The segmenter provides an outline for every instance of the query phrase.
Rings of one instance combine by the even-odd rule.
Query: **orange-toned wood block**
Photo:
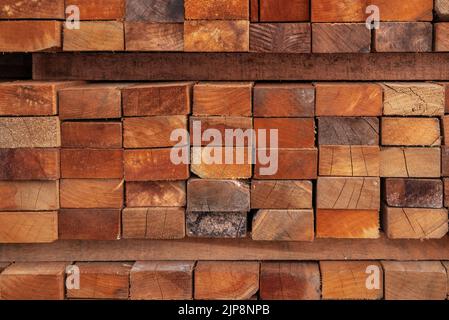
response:
[[[249,51],[249,21],[240,20],[228,21],[223,20],[221,21],[192,20],[184,22],[184,50],[192,52],[245,52]]]
[[[328,300],[378,300],[383,298],[383,272],[382,265],[376,261],[320,261],[320,267],[322,282],[322,298]]]
[[[399,262],[401,261],[383,261],[382,264],[385,274],[385,300],[445,300],[447,296],[447,275],[446,270],[440,261]]]
[[[94,21],[90,22],[82,21],[80,29],[70,29],[64,28],[64,32],[63,39],[64,37],[63,50],[66,51],[122,51],[125,49],[124,28],[123,22],[115,21]]]
[[[0,180],[57,180],[60,176],[60,153],[58,149],[24,149],[0,149]]]
[[[128,239],[181,239],[185,237],[185,208],[125,208],[123,211],[122,216],[123,238]]]
[[[121,118],[121,89],[126,85],[116,84],[111,84],[103,83],[101,84],[88,84],[65,89],[59,92],[59,117],[64,120],[69,119],[96,119]]]
[[[382,98],[383,98],[381,85],[373,84],[357,84],[335,83],[318,83],[315,85],[316,89],[316,112],[317,116],[382,116]]]
[[[254,117],[313,117],[315,114],[315,88],[309,84],[256,84],[254,88]]]
[[[259,150],[256,152],[262,152],[262,155],[267,156],[271,155],[271,153],[278,153],[278,159],[274,155],[272,159],[268,158],[269,160],[261,158],[258,154],[254,170],[254,178],[264,180],[288,180],[293,179],[297,180],[306,179],[317,179],[318,153],[317,149],[271,149]]]
[[[123,151],[118,149],[114,150],[94,149],[61,149],[61,174],[62,178],[74,178],[83,179],[90,178],[97,179],[122,179],[124,174],[123,163]]]
[[[131,270],[130,277],[130,298],[133,300],[191,300],[193,297],[193,273],[195,262],[191,261],[137,261]]]
[[[310,9],[309,0],[259,0],[260,12],[260,21],[265,22],[273,21],[274,22],[299,21],[308,21],[310,18],[309,7]]]
[[[125,45],[126,51],[184,51],[184,26],[180,23],[157,23],[135,22],[125,22]]]
[[[235,0],[231,1],[225,0],[184,0],[185,16],[185,20],[248,20],[249,16],[249,2],[246,0]]]
[[[61,144],[63,148],[85,148],[108,149],[122,148],[122,122],[63,122],[61,125]]]
[[[365,210],[335,209],[318,209],[316,215],[316,234],[317,238],[367,239],[376,239],[380,237],[379,228],[379,212],[376,210]]]
[[[37,21],[33,20],[23,21],[0,21],[0,52],[26,52],[49,51],[56,51],[61,49],[61,34],[62,26],[60,21]]]
[[[125,13],[125,0],[67,0],[65,5],[67,7],[71,5],[77,5],[80,11],[80,16],[81,20],[123,20]]]
[[[49,212],[0,212],[0,243],[49,243],[58,240],[58,212],[47,211]]]
[[[204,261],[199,261],[195,269],[194,280],[194,298],[198,300],[243,300],[251,298],[259,289],[259,262],[226,262]]]
[[[190,114],[191,102],[190,104],[191,94],[193,84],[189,82],[171,82],[167,83],[157,83],[139,84],[126,87],[122,91],[123,98],[122,99],[124,116],[155,116],[159,115],[163,116],[174,115],[186,115]]]
[[[124,148],[144,148],[149,147],[153,148],[168,147],[175,146],[178,142],[171,139],[171,135],[173,131],[182,129],[187,130],[187,116],[154,116],[152,117],[125,118],[123,122],[123,128]]]
[[[254,118],[254,127],[257,139],[259,139],[260,130],[263,130],[268,137],[271,130],[278,130],[278,148],[311,148],[315,147],[315,123],[314,119],[310,118]],[[268,140],[264,147],[271,148],[272,147]]]
[[[319,176],[343,176],[366,177],[378,177],[380,174],[380,148],[376,146],[319,146]]]
[[[186,184],[182,181],[176,181],[172,182],[168,181],[149,181],[147,182],[126,182],[126,201],[127,207],[182,207],[186,206]]]
[[[18,262],[10,266],[0,274],[0,298],[4,300],[64,300],[64,291],[65,270],[68,263],[62,262]]]
[[[132,264],[119,262],[80,262],[75,264],[79,268],[80,274],[80,289],[67,289],[67,297],[73,299],[128,299],[129,295],[129,278]]]
[[[63,209],[59,211],[58,219],[59,223],[59,239],[64,240],[117,240],[120,236],[120,210],[114,209]]]
[[[381,135],[382,145],[387,146],[437,146],[441,145],[441,136],[439,119],[435,118],[393,118],[383,117],[381,123]]]
[[[321,296],[321,282],[319,266],[317,263],[287,262],[262,262],[260,274],[260,298],[263,300],[320,300]]]
[[[59,209],[59,183],[57,179],[56,181],[0,181],[0,193],[2,196],[2,201],[0,201],[0,210],[11,211],[51,211]]]
[[[171,157],[172,152],[177,154],[181,152],[185,154],[189,153],[188,148],[180,148],[168,149],[153,149],[131,150],[125,150],[124,155],[124,161],[125,181],[138,181],[185,180],[189,178],[189,165],[184,163],[176,164],[172,162]]]
[[[312,181],[296,181],[292,180],[280,181],[261,181],[253,180],[251,186],[251,209],[307,209],[312,208]]]
[[[252,224],[252,239],[258,241],[314,241],[314,217],[313,210],[259,210],[257,214],[254,216]]]
[[[351,209],[374,210],[380,210],[380,179],[372,177],[361,178],[331,177],[318,177],[317,196],[317,208],[324,209]]]
[[[42,19],[55,20],[64,18],[64,10],[65,12],[64,0],[36,0],[30,1],[2,0],[0,3],[0,19]]]
[[[123,186],[124,182],[122,180],[114,179],[61,179],[60,195],[61,208],[71,208],[75,209],[80,208],[121,208],[123,205]]]
[[[243,83],[243,82],[232,83],[228,82],[202,82],[194,86],[193,103],[193,114],[201,116],[251,116],[252,112],[252,91],[253,83],[247,82]]]

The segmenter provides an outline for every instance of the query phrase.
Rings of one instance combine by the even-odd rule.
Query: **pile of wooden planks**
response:
[[[449,262],[431,261],[412,262],[408,261],[337,261],[303,262],[207,261],[137,261],[135,262],[78,262],[74,263],[48,262],[0,264],[0,299],[11,300],[36,299],[40,300],[85,299],[175,300],[238,300],[242,299],[283,300],[378,300],[384,298],[388,300],[445,300],[448,295],[448,272]],[[66,274],[66,270],[77,270],[70,273]],[[71,285],[65,290],[66,282]]]
[[[354,0],[350,1],[328,0],[156,0],[39,0],[22,3],[14,0],[1,0],[0,5],[0,51],[13,52],[64,51],[174,51],[197,52],[271,52],[294,53],[357,53],[380,52],[449,52],[449,17],[447,0],[388,0]],[[371,29],[367,27],[376,16],[380,22],[379,28]],[[73,28],[73,19],[80,19],[80,28]]]

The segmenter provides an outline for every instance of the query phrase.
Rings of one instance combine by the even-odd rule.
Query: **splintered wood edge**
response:
[[[449,260],[449,235],[439,240],[391,240],[382,235],[380,239],[372,240],[359,239],[351,240],[327,239],[319,239],[312,242],[259,242],[246,239],[241,240],[205,239],[161,240],[129,240],[107,241],[58,241],[51,244],[11,245],[0,245],[0,262],[67,261],[104,261],[169,260],[173,261],[186,260],[268,260],[272,261],[281,260],[297,260],[306,261],[329,260],[417,260]]]
[[[391,81],[395,80],[414,81],[436,81],[449,79],[449,53],[371,53],[331,54],[243,53],[125,53],[61,53],[49,54],[33,53],[33,79],[38,80],[96,80],[119,81],[133,80],[172,81],[190,80],[197,81],[241,81],[264,80],[321,81]],[[201,65],[203,68],[192,68],[192,65]]]

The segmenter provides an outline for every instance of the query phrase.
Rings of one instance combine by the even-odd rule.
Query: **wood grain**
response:
[[[441,157],[442,155],[441,162],[441,167],[442,173],[440,174],[444,177],[448,177],[449,175],[449,147],[443,146],[441,149]],[[448,141],[447,139],[446,141]]]
[[[250,0],[250,21],[253,22],[258,22],[259,20],[259,0]]]
[[[0,120],[0,148],[52,148],[61,146],[60,129],[60,123],[58,117],[13,117],[15,118],[2,117]]]
[[[428,52],[432,51],[432,35],[433,29],[431,23],[423,22],[392,22],[394,23],[385,22],[380,24],[380,28],[374,30],[374,50],[377,52]]]
[[[383,275],[382,266],[379,262],[373,261],[320,261],[320,268],[322,279],[322,297],[326,300],[378,300],[383,298]],[[370,290],[366,287],[366,280],[371,275],[366,272],[370,267],[379,271],[379,282],[380,286],[376,289]]]
[[[315,90],[312,85],[304,84],[257,84],[254,88],[254,116],[259,117],[313,117],[315,114]]]
[[[59,117],[64,120],[69,119],[96,119],[121,118],[121,94],[120,90],[124,85],[101,83],[103,84],[88,84],[62,90],[59,93]]]
[[[200,82],[194,86],[193,103],[193,114],[201,116],[251,116],[252,112],[252,90],[253,84],[249,82],[232,83],[226,82]]]
[[[184,22],[184,0],[126,0],[126,21],[162,22]]]
[[[448,0],[435,0],[434,5],[436,14],[439,19],[443,21],[448,21],[449,19],[449,5],[447,1]]]
[[[0,181],[0,191],[3,200],[0,203],[0,210],[11,211],[50,211],[59,209],[59,184],[57,180],[55,181]]]
[[[382,88],[376,84],[368,84],[328,83],[315,83],[316,93],[316,112],[317,116],[364,116],[368,117],[373,116],[378,116],[382,115]]]
[[[320,117],[318,120],[318,144],[321,145],[379,145],[379,119],[372,117],[364,117],[360,118],[350,117]]]
[[[258,260],[273,261],[277,260],[286,261],[353,260],[394,260],[398,261],[417,260],[449,260],[449,237],[445,236],[443,239],[422,241],[418,240],[390,240],[382,234],[379,239],[317,239],[313,242],[266,242],[247,239],[194,239],[190,238],[179,240],[123,240],[105,242],[91,241],[60,241],[50,244],[28,245],[11,244],[7,246],[1,246],[0,255],[0,262],[15,261],[19,262],[34,261],[66,261],[70,260],[85,261],[99,261],[103,260],[114,261],[152,260],[231,260],[254,261]]]
[[[386,207],[383,211],[383,227],[388,237],[392,239],[418,239],[422,240],[427,239],[440,239],[448,233],[448,213],[446,209],[398,208]]]
[[[64,12],[65,8],[64,4],[64,0],[38,0],[34,1],[18,2],[14,0],[2,0],[0,4],[0,19],[42,19],[55,20],[64,18]]]
[[[259,289],[259,262],[231,262],[199,261],[195,269],[194,286],[195,290],[194,297],[197,300],[243,300],[251,298]]]
[[[309,11],[310,9],[309,1],[305,0],[260,0],[260,21],[277,21],[281,22],[292,21],[309,21],[310,17]]]
[[[123,211],[122,216],[123,238],[128,239],[181,239],[185,237],[185,212],[184,208],[125,208]]]
[[[167,53],[86,53],[82,55],[71,53],[63,53],[56,56],[37,53],[33,55],[34,80],[75,80],[120,81],[178,81],[182,80],[195,81],[246,81],[251,80],[278,81],[283,80],[300,81],[446,81],[449,77],[449,53],[414,53],[338,54],[329,55],[311,54],[237,53],[230,55],[223,53]],[[203,68],[192,68],[191,65],[201,65]]]
[[[251,149],[248,150],[248,147],[237,147],[233,148],[225,147],[192,147],[191,152],[192,160],[190,168],[191,172],[197,176],[204,179],[248,179],[252,177],[252,156]]]
[[[170,156],[172,149],[169,148],[165,149],[153,149],[131,150],[124,150],[124,163],[125,181],[160,181],[185,180],[189,178],[189,164],[173,164],[170,158]],[[181,152],[181,148],[177,148],[172,151],[175,152]]]
[[[60,178],[60,154],[58,149],[0,149],[0,180],[56,180]]]
[[[250,189],[248,183],[232,180],[212,180],[190,179],[187,184],[187,211],[198,212],[250,212]]]
[[[186,232],[188,237],[209,238],[245,238],[247,235],[247,222],[248,218],[246,212],[186,212]]]
[[[124,26],[122,22],[114,21],[83,21],[81,29],[70,29],[64,28],[63,33],[63,51],[122,51],[125,49],[124,30]]]
[[[365,22],[368,16],[365,12],[366,7],[370,5],[377,5],[381,14],[380,21],[432,21],[433,15],[433,4],[432,0],[413,0],[405,2],[400,0],[352,0],[346,1],[322,0],[312,0],[312,22]]]
[[[248,134],[245,138],[245,133],[247,129],[253,129],[253,118],[249,117],[227,116],[202,117],[194,116],[190,116],[190,137],[191,145],[196,146],[214,146],[233,147],[226,143],[226,130],[242,130],[242,132],[238,131],[233,131],[233,146],[238,147],[247,146],[254,143],[253,139],[250,132]],[[203,139],[203,133],[209,129],[217,130],[220,132],[222,139],[218,141],[214,139]],[[195,141],[195,134],[194,123],[197,127],[201,126],[201,141]],[[237,137],[237,132],[241,133],[244,138],[243,141]]]
[[[58,212],[0,212],[0,243],[49,243],[58,240]]]
[[[152,117],[126,118],[123,121],[123,130],[124,148],[151,148],[170,147],[176,145],[177,141],[171,140],[171,133],[176,130],[182,129],[187,130],[187,116],[154,116]]]
[[[61,28],[62,30],[61,22],[57,21],[14,21],[0,21],[0,52],[27,52],[50,51],[57,51],[61,49]]]
[[[437,146],[441,145],[440,126],[439,119],[435,118],[393,118],[383,117],[381,123],[381,135],[382,145],[387,146]]]
[[[62,179],[60,187],[60,196],[61,208],[85,209],[92,208],[121,208],[123,205],[123,181],[116,179]]]
[[[80,18],[83,20],[123,20],[125,13],[125,0],[97,0],[93,1],[87,0],[67,0],[65,4],[67,7],[71,5],[75,5],[79,7],[80,13]]]
[[[449,29],[449,24],[447,23],[436,23],[434,26],[435,34],[434,32],[435,41],[434,39],[435,44],[434,51],[441,52],[448,52],[449,50],[449,39],[448,35]]]
[[[426,83],[385,83],[381,84],[383,89],[384,98],[383,115],[406,116],[435,116],[444,114],[444,98],[445,94],[444,90],[444,86],[438,84]]]
[[[186,206],[186,183],[182,181],[171,182],[161,181],[150,181],[146,182],[126,182],[126,203],[127,207],[182,207]]]
[[[443,208],[443,182],[439,179],[386,179],[384,186],[385,201],[390,206],[396,207],[423,208]]]
[[[270,167],[269,166],[261,163],[260,158],[257,158],[254,170],[254,179],[269,180],[292,180],[290,179],[300,180],[317,179],[318,155],[318,149],[271,149],[269,150],[262,150],[263,153],[268,154],[274,152],[278,152],[278,163],[277,170],[274,174],[268,175],[264,174],[261,169]],[[275,166],[275,163],[271,164]]]
[[[133,266],[130,273],[130,299],[135,300],[191,300],[193,297],[193,272],[195,264],[193,261],[157,261],[153,262],[145,261],[137,261]]]
[[[190,105],[192,83],[186,82],[173,82],[169,83],[160,83],[138,84],[127,87],[122,90],[122,94],[123,112],[124,116],[153,116],[186,115],[190,113]]]
[[[85,149],[61,149],[61,177],[67,179],[118,179],[123,178],[123,150]]]
[[[254,217],[252,223],[252,239],[258,241],[314,241],[314,219],[313,210],[259,210],[257,214]]]
[[[281,181],[261,181],[253,180],[251,184],[251,209],[307,209],[312,208],[312,183],[309,181],[295,181],[291,180]]]
[[[324,209],[351,209],[374,210],[380,210],[380,178],[354,178],[318,177],[317,194],[317,208]]]
[[[129,295],[129,278],[132,265],[128,263],[114,262],[79,262],[75,264],[79,268],[80,274],[80,289],[67,289],[67,298],[72,299],[128,299]]]
[[[260,273],[260,298],[263,300],[320,300],[321,296],[321,283],[319,267],[317,263],[287,262],[262,262]]]
[[[379,231],[380,227],[379,220],[379,214],[378,210],[343,209],[317,209],[316,216],[316,234],[317,238],[346,239],[377,239],[380,235]]]
[[[250,40],[250,51],[253,52],[289,53],[311,53],[311,27],[309,23],[251,23],[249,36]]]
[[[380,167],[381,177],[428,178],[439,178],[441,174],[441,152],[440,148],[390,148],[381,148],[381,165]]]
[[[122,148],[122,122],[70,122],[66,121],[61,124],[61,146],[64,148],[85,148],[108,149]]]
[[[312,53],[369,53],[371,50],[371,33],[364,23],[316,23],[312,25]]]
[[[126,51],[184,51],[184,26],[180,23],[157,23],[137,22],[125,22],[125,47]]]
[[[217,20],[213,21],[205,20],[187,20],[184,25],[184,50],[187,52],[245,52],[249,51],[249,22],[242,20],[227,21],[223,20]]]
[[[385,300],[445,300],[447,296],[447,278],[446,271],[442,264],[438,261],[432,262],[428,261],[414,262],[401,262],[383,261],[382,264],[385,274]]]
[[[117,240],[120,236],[120,210],[112,209],[61,209],[58,216],[59,239],[66,240]]]
[[[277,144],[279,148],[315,148],[315,121],[311,118],[254,118],[254,126],[258,143],[260,138],[259,135],[260,130],[265,130],[267,137],[272,130],[278,130],[278,140]],[[268,148],[272,147],[269,140],[265,145]]]
[[[4,300],[64,300],[64,286],[65,270],[67,263],[61,262],[34,262],[32,263],[17,263],[13,264],[4,270],[0,275],[1,299]]]
[[[57,96],[58,90],[77,84],[79,82],[69,82],[33,81],[12,81],[0,83],[0,116],[45,116],[56,115],[58,111]]]
[[[319,146],[319,176],[342,176],[365,177],[378,177],[380,174],[380,148],[376,146]]]
[[[235,0],[231,1],[223,0],[184,0],[185,18],[187,20],[248,20],[249,16],[249,2],[246,0]]]

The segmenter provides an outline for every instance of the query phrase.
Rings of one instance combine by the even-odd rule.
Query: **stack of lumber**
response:
[[[446,300],[449,294],[449,0],[36,0],[32,1],[0,0],[0,121],[0,299],[259,300],[386,300],[419,299]],[[379,9],[379,28],[367,28]],[[80,29],[72,24],[79,11]]]
[[[447,0],[388,0],[354,0],[350,1],[326,0],[115,0],[108,1],[102,0],[89,1],[83,0],[41,0],[21,2],[14,0],[1,0],[0,5],[0,50],[8,52],[67,51],[174,51],[197,52],[242,52],[337,53],[402,52],[414,52],[449,51],[449,17]],[[79,16],[81,22],[79,30],[65,24],[65,18],[73,19]],[[377,14],[381,23],[378,29],[366,28],[366,21],[370,22]],[[374,12],[371,6],[376,6]]]

